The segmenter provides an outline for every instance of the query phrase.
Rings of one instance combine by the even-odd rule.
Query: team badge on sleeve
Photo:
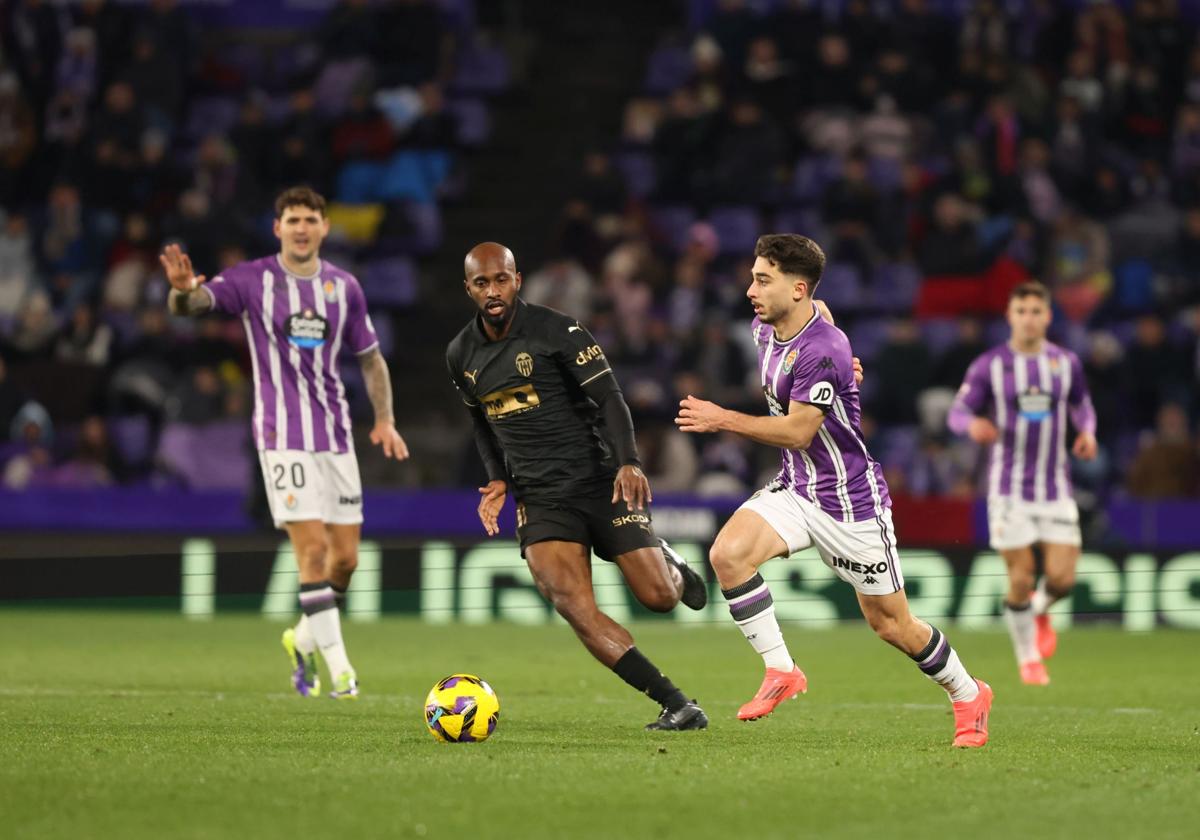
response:
[[[783,363],[783,372],[786,374],[790,373],[792,370],[798,355],[798,351],[794,348],[786,356]]]

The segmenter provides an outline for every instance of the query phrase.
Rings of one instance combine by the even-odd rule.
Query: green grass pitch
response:
[[[358,703],[300,699],[291,693],[278,624],[239,615],[202,623],[154,613],[57,612],[11,609],[0,612],[0,835],[10,838],[585,837],[1072,837],[1195,837],[1200,821],[1200,674],[1196,635],[1174,630],[1135,635],[1100,627],[1063,633],[1048,689],[1020,686],[1006,635],[948,631],[968,667],[995,687],[991,744],[981,750],[952,750],[952,719],[943,692],[859,624],[820,632],[787,627],[790,647],[810,677],[810,693],[757,723],[738,723],[735,709],[758,687],[761,665],[732,624],[682,628],[661,621],[634,626],[639,646],[710,713],[712,724],[706,732],[652,734],[641,731],[657,709],[591,660],[565,627],[430,625],[398,619],[346,627],[347,642],[365,692]],[[437,679],[455,671],[475,672],[492,682],[502,701],[501,721],[494,739],[482,745],[437,744],[423,726],[424,694]]]

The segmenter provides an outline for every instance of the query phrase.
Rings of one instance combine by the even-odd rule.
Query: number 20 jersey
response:
[[[781,449],[782,468],[777,480],[839,522],[851,523],[874,519],[891,505],[881,466],[870,455],[863,441],[858,386],[854,379],[850,343],[843,332],[820,317],[814,308],[812,317],[796,335],[780,340],[772,327],[755,318],[751,326],[758,357],[761,384],[771,416],[787,415],[791,401],[813,404],[825,413],[825,418],[807,450]]]

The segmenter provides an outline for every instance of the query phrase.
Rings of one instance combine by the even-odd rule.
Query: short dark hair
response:
[[[1020,283],[1012,289],[1009,298],[1010,301],[1032,296],[1040,299],[1049,306],[1051,303],[1051,296],[1049,290],[1046,285],[1036,280],[1029,280]]]
[[[755,257],[763,257],[786,274],[801,276],[809,282],[809,295],[812,296],[822,276],[826,261],[825,253],[816,242],[800,234],[768,234],[759,237],[755,247]]]
[[[275,202],[275,217],[278,219],[282,217],[287,208],[298,206],[308,207],[325,217],[326,202],[324,197],[308,186],[293,186],[280,193]]]

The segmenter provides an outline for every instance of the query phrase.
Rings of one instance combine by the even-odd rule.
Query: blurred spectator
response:
[[[780,177],[784,161],[784,139],[778,126],[766,115],[758,104],[747,98],[732,102],[725,118],[717,129],[714,148],[717,163],[712,167],[707,193],[713,200],[731,203],[757,202],[766,198]]]
[[[828,188],[823,198],[823,216],[833,238],[827,246],[829,258],[834,261],[855,263],[865,275],[878,259],[877,228],[881,221],[881,205],[878,193],[868,178],[867,159],[860,151],[848,156],[843,166],[841,177]]]
[[[16,212],[3,215],[3,228],[0,232],[0,321],[13,319],[34,287],[35,277],[35,266],[31,235],[24,216]]]
[[[1194,387],[1194,383],[1187,356],[1169,343],[1165,324],[1158,316],[1147,315],[1137,319],[1132,343],[1127,347],[1125,355],[1130,399],[1126,409],[1137,429],[1148,429],[1155,423],[1158,406],[1163,402],[1180,399],[1187,399]]]
[[[949,193],[939,196],[934,205],[932,227],[920,245],[919,260],[924,272],[928,275],[967,275],[976,273],[984,268],[985,255],[980,245],[973,220],[975,213],[971,206],[957,195]]]
[[[74,309],[65,332],[60,336],[55,347],[55,358],[66,363],[89,365],[96,367],[105,367],[109,361],[113,336],[112,330],[107,324],[97,323],[92,308],[86,304],[79,304]]]
[[[1158,411],[1155,433],[1143,444],[1129,469],[1128,488],[1130,495],[1142,499],[1151,500],[1181,498],[1193,498],[1200,494],[1200,459],[1196,443],[1192,440],[1187,414],[1183,407],[1176,403],[1166,403]]]
[[[85,419],[79,430],[78,441],[73,454],[54,470],[51,482],[57,486],[84,488],[110,485],[114,482],[113,459],[106,425],[100,417],[93,416]]]
[[[869,409],[879,423],[911,425],[917,422],[916,406],[918,394],[927,387],[932,377],[932,360],[915,322],[902,318],[892,323],[888,329],[888,340],[879,353],[872,372],[879,379]]]
[[[10,428],[9,438],[13,445],[7,447],[10,456],[3,466],[3,484],[6,488],[20,490],[32,484],[41,483],[49,477],[53,465],[50,447],[53,439],[53,427],[51,419],[46,409],[36,402],[28,401],[17,411]]]
[[[1083,322],[1093,313],[1111,290],[1112,278],[1109,269],[1109,244],[1107,234],[1103,226],[1089,220],[1073,208],[1067,208],[1058,219],[1050,242],[1049,281],[1056,302],[1069,319]]]
[[[593,280],[584,268],[576,261],[568,258],[557,258],[549,261],[536,271],[524,278],[521,295],[526,302],[549,307],[570,315],[581,323],[589,323],[592,310]]]

